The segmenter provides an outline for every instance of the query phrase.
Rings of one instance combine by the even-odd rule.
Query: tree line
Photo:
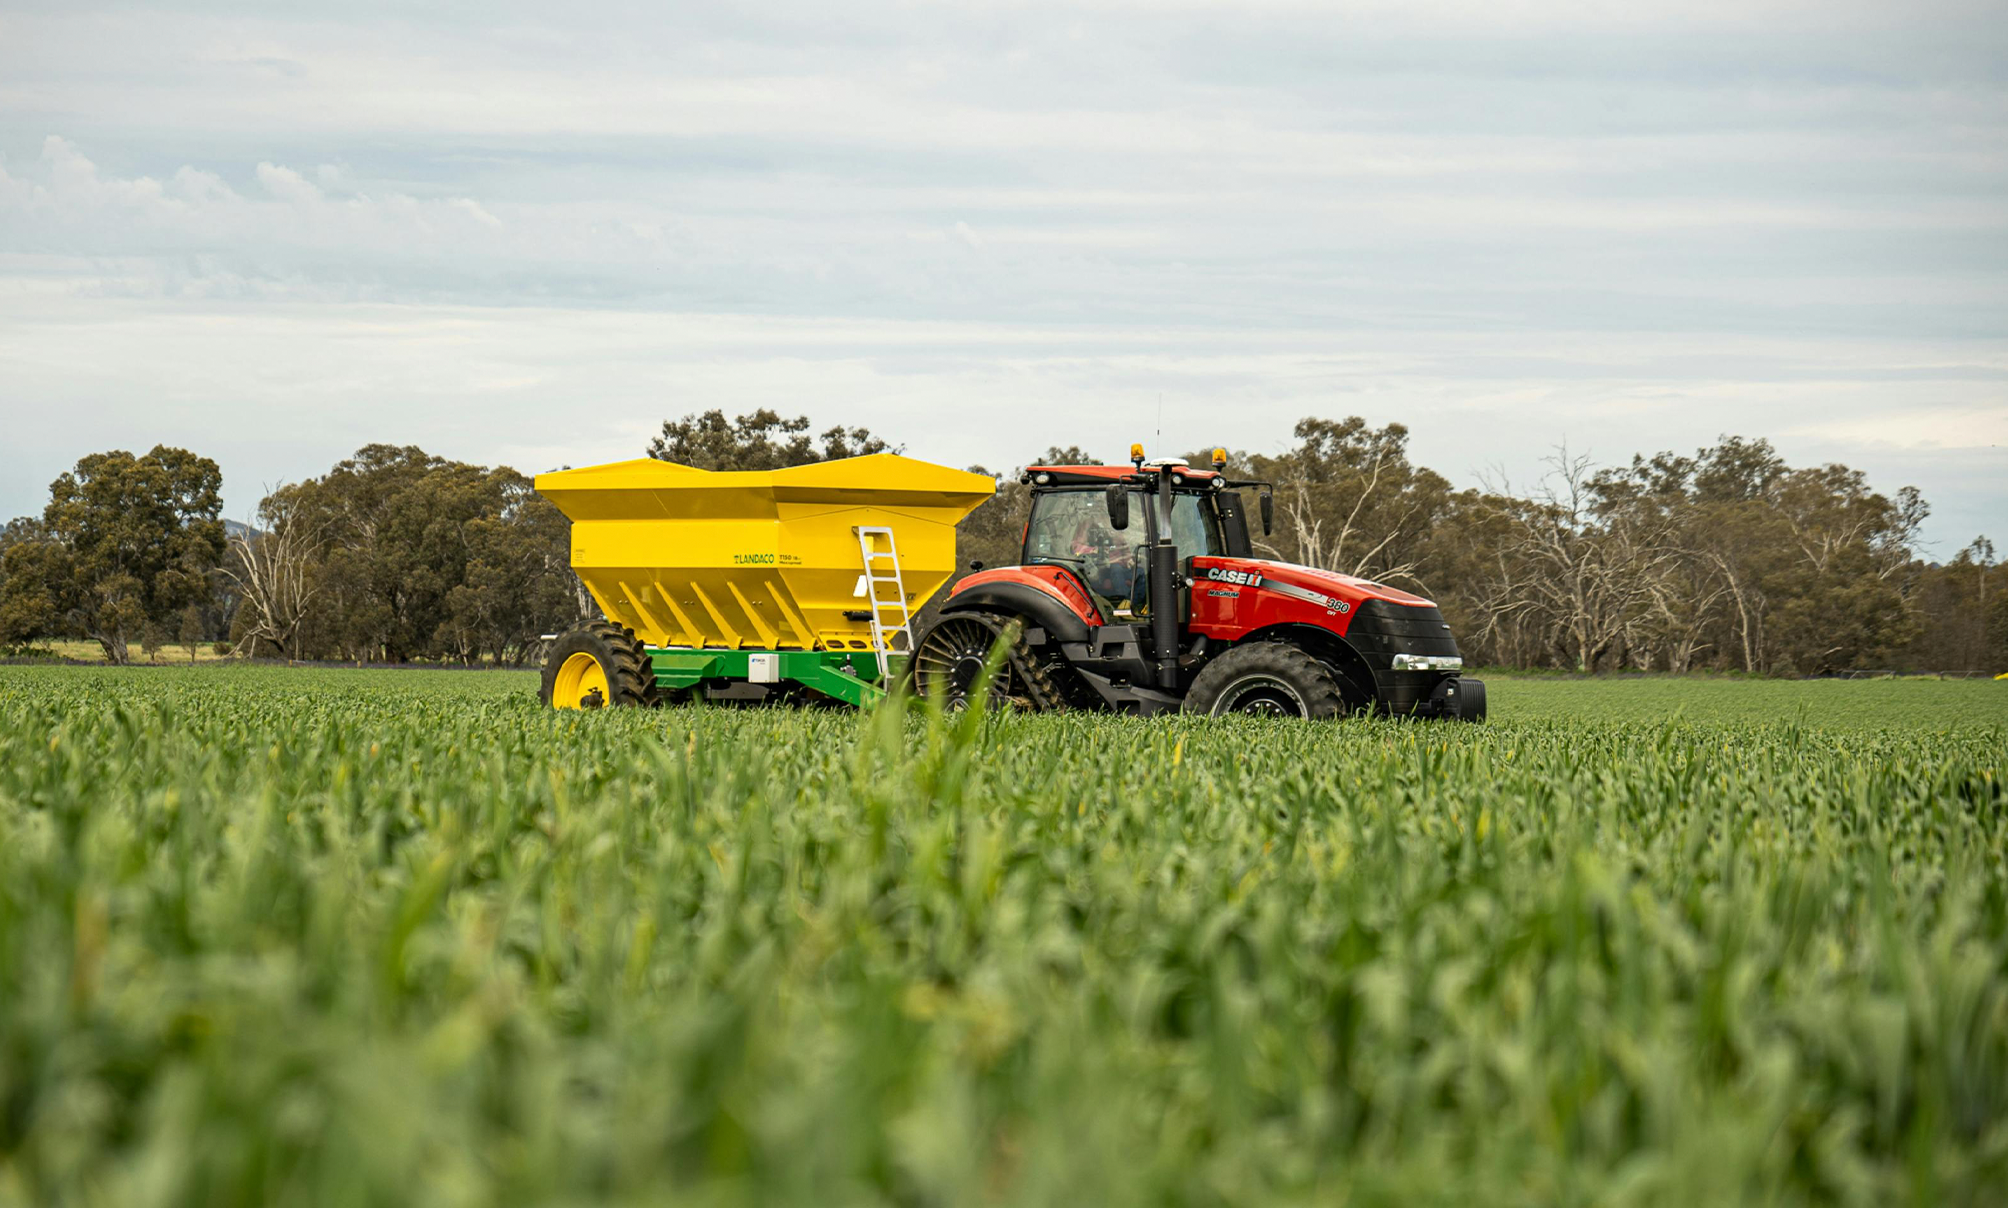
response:
[[[1535,482],[1462,489],[1409,459],[1407,429],[1352,419],[1305,418],[1282,453],[1232,453],[1230,473],[1274,483],[1277,520],[1258,553],[1387,583],[1437,600],[1473,663],[1524,668],[1821,674],[1860,669],[2008,670],[2008,580],[1984,536],[1944,562],[1921,557],[1916,536],[1929,507],[1913,487],[1886,496],[1845,465],[1790,467],[1767,441],[1728,437],[1692,454],[1662,452],[1609,467],[1558,449]],[[249,656],[298,660],[525,664],[541,655],[541,638],[592,613],[592,601],[569,567],[569,522],[514,469],[457,463],[414,447],[371,444],[314,478],[269,490],[246,526],[221,520],[221,474],[214,461],[177,448],[91,454],[54,481],[42,516],[17,519],[0,531],[0,646],[60,637],[96,640],[109,662],[212,642]],[[813,432],[809,421],[762,410],[730,419],[715,409],[665,422],[646,454],[710,470],[764,469],[899,449],[861,426]],[[1008,474],[997,494],[961,525],[961,562],[1015,563],[1030,494]],[[1087,450],[1054,447],[1040,464],[1099,464]]]
[[[2008,581],[1992,575],[1995,553],[1983,537],[1944,565],[1920,558],[1916,537],[1929,508],[1914,487],[1888,495],[1874,491],[1861,473],[1840,465],[1789,467],[1767,441],[1727,437],[1692,454],[1664,452],[1602,467],[1564,448],[1554,452],[1537,480],[1517,489],[1504,481],[1461,491],[1406,457],[1407,431],[1396,423],[1377,429],[1354,420],[1306,419],[1295,428],[1296,446],[1277,457],[1251,457],[1256,472],[1278,482],[1277,552],[1283,557],[1392,583],[1438,600],[1472,658],[1489,665],[1588,671],[1722,669],[1761,674],[1815,674],[1870,668],[2001,670],[2008,659]]]

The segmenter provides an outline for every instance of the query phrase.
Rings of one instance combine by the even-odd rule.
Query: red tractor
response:
[[[1033,497],[1020,566],[981,569],[959,582],[913,648],[913,688],[924,696],[939,691],[951,708],[967,704],[993,645],[1006,639],[1006,660],[990,684],[993,696],[1033,710],[1084,708],[1149,714],[1170,710],[1321,718],[1359,712],[1482,720],[1486,710],[1483,682],[1465,678],[1455,638],[1433,602],[1365,579],[1254,557],[1241,491],[1257,489],[1263,534],[1273,525],[1273,490],[1268,482],[1227,480],[1224,451],[1216,451],[1210,471],[1178,461],[1145,461],[1137,445],[1130,466],[1037,466],[1024,472]]]

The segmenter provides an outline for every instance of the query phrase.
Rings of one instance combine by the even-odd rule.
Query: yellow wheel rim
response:
[[[551,698],[552,707],[562,709],[594,708],[612,704],[610,684],[604,668],[590,653],[578,652],[569,656],[560,667],[555,678]]]

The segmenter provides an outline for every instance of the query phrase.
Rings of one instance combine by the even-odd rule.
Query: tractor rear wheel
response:
[[[944,709],[958,712],[975,702],[977,683],[989,654],[998,640],[1006,641],[1006,657],[988,686],[989,708],[1013,706],[1035,712],[1061,709],[1062,697],[1022,636],[1023,624],[1018,620],[973,611],[941,616],[920,638],[911,661],[910,682],[915,696],[925,699],[940,691]]]
[[[1257,642],[1231,648],[1207,664],[1194,679],[1183,706],[1185,712],[1215,716],[1238,714],[1279,717],[1328,718],[1345,714],[1346,708],[1340,684],[1328,667],[1302,648],[1274,642]]]
[[[562,635],[552,645],[543,668],[538,698],[545,706],[560,709],[584,709],[617,706],[654,707],[662,702],[647,652],[632,630],[598,619]]]

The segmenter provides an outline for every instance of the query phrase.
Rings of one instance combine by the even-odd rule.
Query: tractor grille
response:
[[[1411,606],[1373,599],[1360,604],[1346,637],[1372,667],[1384,708],[1396,716],[1405,716],[1427,705],[1437,685],[1451,673],[1431,671],[1394,671],[1391,664],[1396,654],[1459,656],[1456,642],[1438,607]]]
[[[1456,656],[1460,653],[1454,638],[1439,609],[1433,606],[1409,606],[1382,600],[1369,600],[1361,603],[1347,632],[1347,639],[1365,658],[1377,673],[1389,671],[1395,654]]]

